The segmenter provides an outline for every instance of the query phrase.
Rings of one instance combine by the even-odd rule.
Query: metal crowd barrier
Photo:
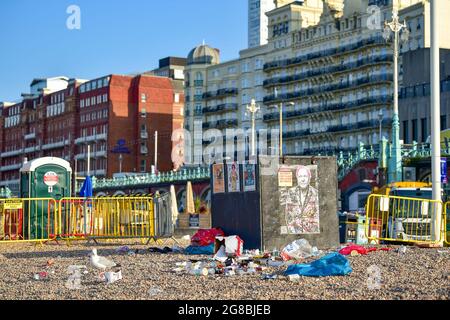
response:
[[[148,196],[134,197],[121,196],[123,197],[70,198],[63,198],[58,201],[52,198],[32,199],[0,199],[0,242],[22,242],[26,241],[43,242],[51,240],[84,240],[104,238],[113,239],[140,238],[155,239],[160,234],[168,234],[168,226],[171,222],[170,210],[165,209],[169,205],[164,198],[159,199],[156,208],[159,216],[155,218],[155,209],[153,198]]]
[[[68,239],[86,238],[93,239],[106,238],[110,239],[139,238],[151,238],[155,236],[154,226],[155,222],[153,207],[153,199],[150,197],[100,197],[91,199],[81,198],[64,198],[60,200],[61,223],[61,239]]]
[[[42,198],[28,199],[23,198],[21,199],[0,199],[0,242],[43,242],[56,239],[58,232],[58,208],[57,203],[54,199]]]
[[[442,201],[433,200],[371,194],[367,200],[366,213],[367,217],[366,222],[366,231],[369,242],[379,243],[381,241],[396,241],[416,243],[437,243],[442,241],[445,235],[443,228],[445,218],[445,214]],[[437,214],[442,216],[441,225],[436,225],[434,222]],[[436,240],[434,235],[437,228],[439,236]]]

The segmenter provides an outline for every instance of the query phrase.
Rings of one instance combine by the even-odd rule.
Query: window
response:
[[[141,160],[140,167],[140,172],[146,172],[146,160],[142,159],[144,160]]]
[[[106,118],[108,117],[108,109],[104,109],[103,112],[103,117]]]
[[[441,130],[443,130],[447,129],[447,117],[446,115],[442,115],[440,119],[441,125]]]
[[[180,95],[177,93],[175,93],[174,96],[174,101],[175,103],[179,103],[180,101]]]
[[[85,106],[88,107],[90,106],[90,100],[88,97],[85,102]]]
[[[92,119],[93,121],[96,120],[96,115],[97,115],[95,111],[93,114],[92,112]]]
[[[103,97],[103,103],[106,103],[108,100],[108,94],[104,94]]]
[[[97,104],[100,104],[102,102],[102,98],[100,94],[98,97],[97,95]]]
[[[418,124],[417,119],[413,119],[415,120],[412,120],[412,137],[413,141],[417,142],[418,140]]]
[[[90,114],[87,114],[86,116],[86,120],[87,122],[91,120],[90,118]]]
[[[97,81],[97,87],[100,88],[102,87],[102,80],[101,79]]]
[[[409,141],[409,134],[408,121],[403,121],[403,139],[405,144],[407,144]]]
[[[88,93],[91,89],[91,83],[87,83],[86,86],[86,90]]]
[[[95,105],[95,97],[91,97],[91,104],[92,106]]]
[[[145,93],[142,93],[141,96],[141,101],[142,103],[146,103],[147,101],[147,97]]]
[[[421,136],[422,142],[426,142],[427,138],[427,120],[426,118],[422,118],[421,121]]]
[[[95,81],[93,82],[92,83],[92,90],[96,90],[97,88],[97,82]]]

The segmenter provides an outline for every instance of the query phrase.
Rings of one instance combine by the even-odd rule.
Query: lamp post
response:
[[[394,35],[394,104],[392,122],[392,147],[391,156],[389,160],[389,166],[388,181],[389,183],[399,181],[401,180],[402,165],[401,160],[401,152],[399,128],[398,97],[398,68],[399,46],[399,37],[404,42],[408,41],[409,33],[405,20],[403,24],[399,22],[398,12],[394,9],[393,14],[393,18],[391,22],[385,22],[385,27],[383,35],[386,40],[389,40],[392,31]]]
[[[382,134],[382,124],[384,116],[383,111],[381,108],[378,114],[379,124],[379,137],[380,149],[381,151]]]
[[[247,105],[247,110],[250,114],[251,112],[252,122],[252,140],[251,151],[253,158],[255,155],[255,134],[256,136],[255,127],[255,114],[260,110],[260,106],[256,104],[255,99],[252,99],[250,105]]]
[[[431,17],[430,21],[431,27],[431,120],[432,126],[431,135],[432,157],[432,194],[433,200],[442,201],[441,161],[441,149],[440,132],[441,128],[440,123],[440,79],[439,56],[439,34],[438,13],[437,0],[431,0]],[[439,208],[434,210],[433,215],[431,232],[432,234],[432,240],[438,243],[441,247],[443,244],[441,229],[442,219],[442,208],[439,206],[435,206]]]
[[[279,149],[280,157],[283,157],[283,102],[280,102],[279,107],[279,118],[280,124],[279,122],[280,144]],[[278,96],[278,92],[276,87],[274,90],[274,96],[276,100]],[[296,105],[292,102],[289,102],[285,105],[292,106]]]
[[[123,157],[121,153],[119,156],[119,173],[122,173],[122,165]]]

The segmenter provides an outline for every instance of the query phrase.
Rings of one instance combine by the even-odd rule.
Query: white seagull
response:
[[[107,258],[100,256],[97,255],[97,250],[95,247],[93,250],[92,248],[92,253],[88,254],[90,255],[90,262],[92,266],[98,269],[100,269],[104,271],[108,268],[112,268],[118,265],[112,261],[107,259]]]

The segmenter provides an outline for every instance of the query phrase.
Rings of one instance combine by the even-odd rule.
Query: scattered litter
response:
[[[321,253],[316,247],[312,247],[306,239],[301,239],[293,242],[286,246],[282,251],[281,256],[284,261],[293,260],[291,259],[298,260],[320,255]]]
[[[215,243],[215,240],[217,236],[224,236],[224,232],[221,229],[215,228],[211,229],[200,229],[191,239],[191,245],[194,246],[207,246]]]
[[[360,255],[365,255],[369,253],[370,252],[379,250],[382,251],[389,251],[393,249],[385,247],[378,249],[374,247],[370,248],[368,248],[358,245],[350,245],[343,248],[339,251],[340,254],[345,255],[353,255],[351,256]]]
[[[262,280],[273,280],[277,279],[278,276],[275,274],[263,274],[261,277]]]
[[[40,272],[36,274],[34,274],[34,279],[37,280],[44,280],[48,278],[48,273],[46,272]]]
[[[159,294],[163,292],[163,290],[157,287],[153,287],[155,288],[152,288],[148,290],[148,294],[151,296],[154,296]]]
[[[342,255],[338,253],[333,253],[314,261],[309,264],[298,264],[289,266],[285,273],[287,276],[296,274],[302,276],[318,277],[331,276],[339,276],[346,275],[352,272],[352,269],[349,262],[347,258]]]
[[[107,283],[107,284],[111,284],[117,281],[122,279],[122,273],[120,269],[118,272],[106,272],[104,275],[105,279]]]
[[[191,236],[190,235],[186,235],[184,236],[180,239],[190,241],[191,240]]]
[[[215,239],[215,252],[219,251],[220,249],[224,248],[224,251],[225,255],[230,256],[238,256],[242,255],[243,251],[243,240],[238,236],[237,237],[236,235],[227,237],[217,236]]]
[[[298,274],[290,274],[292,275],[288,275],[288,277],[289,281],[294,282],[299,282],[300,280],[300,275]]]
[[[172,250],[172,252],[177,253],[183,253],[184,251],[184,249],[182,247],[175,245],[171,248]]]
[[[267,261],[268,266],[271,267],[280,267],[285,265],[285,262],[281,261],[273,260],[271,259]]]
[[[185,249],[185,253],[191,255],[213,255],[214,253],[214,243],[211,244],[207,246],[190,246]]]
[[[225,249],[225,246],[222,245],[219,250],[218,250],[214,256],[214,259],[219,261],[224,262],[228,259]]]
[[[156,247],[152,247],[147,250],[150,252],[166,254],[174,251],[171,249],[173,248],[165,247],[163,249]]]
[[[397,249],[399,250],[397,250],[399,254],[405,254],[407,250],[407,247],[402,245],[402,246]]]
[[[119,248],[115,251],[119,253],[124,253],[124,254],[130,251],[130,248],[127,246],[123,246]]]
[[[54,260],[52,259],[51,259],[47,261],[47,266],[49,267],[53,265],[54,264]]]
[[[449,253],[450,251],[450,250],[438,250],[438,253]]]

